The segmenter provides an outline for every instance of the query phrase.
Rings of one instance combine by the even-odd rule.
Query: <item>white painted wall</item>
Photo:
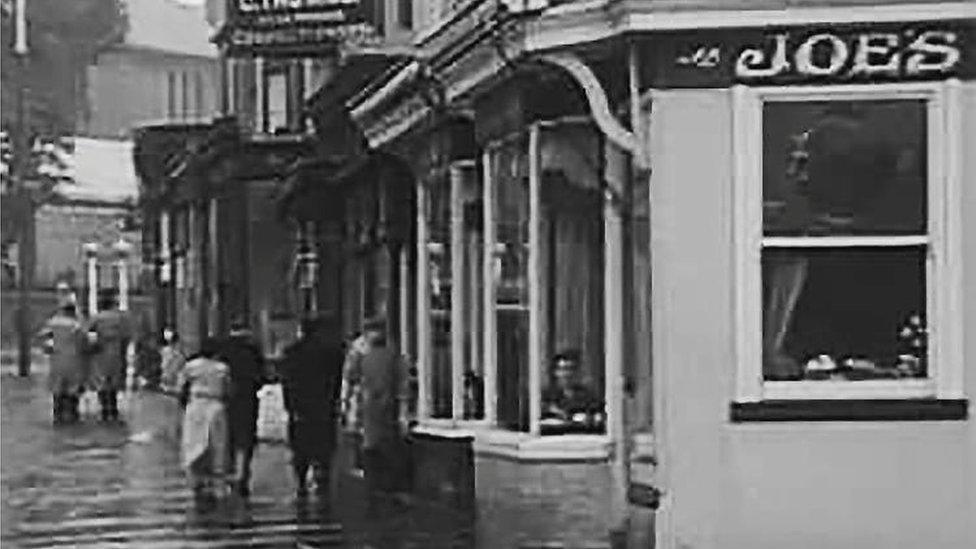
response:
[[[678,548],[697,549],[733,548],[768,549],[828,547],[832,549],[901,548],[965,549],[976,544],[976,421],[902,422],[731,424],[728,419],[734,388],[733,338],[732,161],[731,99],[729,90],[678,90],[658,93],[653,99],[651,155],[655,162],[651,185],[651,232],[653,331],[653,365],[667,371],[660,377],[664,431],[667,438],[661,441],[673,529]],[[964,217],[964,314],[967,334],[976,329],[976,215]],[[964,150],[972,150],[976,135],[976,83],[965,83]],[[976,157],[967,155],[964,166],[963,199],[965,211],[976,211]],[[965,388],[968,398],[976,397],[976,337],[965,341]]]

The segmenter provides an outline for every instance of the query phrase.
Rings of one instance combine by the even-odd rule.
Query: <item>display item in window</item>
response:
[[[553,433],[564,432],[603,432],[605,423],[603,399],[598,398],[594,390],[580,379],[580,352],[573,350],[558,354],[554,357],[551,374],[552,379],[549,386],[542,395],[542,425],[545,432]]]
[[[899,374],[905,377],[919,377],[925,375],[928,331],[920,314],[911,314],[898,331],[898,353],[896,368]]]

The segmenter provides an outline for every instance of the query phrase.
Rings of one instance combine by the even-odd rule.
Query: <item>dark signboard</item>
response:
[[[244,16],[250,15],[255,16],[273,14],[319,13],[353,8],[359,4],[359,0],[231,0],[232,11],[237,15]]]
[[[216,40],[233,51],[243,51],[255,54],[294,54],[333,46],[339,43],[363,45],[372,45],[379,39],[374,24],[375,15],[369,10],[369,5],[358,0],[231,0],[230,23]]]
[[[973,78],[976,73],[976,36],[973,22],[968,20],[940,21],[886,24],[830,25],[781,28],[727,29],[689,33],[669,33],[646,38],[644,42],[645,59],[654,59],[644,66],[644,81],[653,87],[722,87],[734,84],[770,85],[860,83],[963,78]]]

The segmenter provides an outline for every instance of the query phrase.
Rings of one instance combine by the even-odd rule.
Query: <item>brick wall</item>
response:
[[[609,547],[610,464],[594,462],[519,462],[510,458],[477,454],[475,458],[476,499],[477,503],[477,533],[479,545],[487,547],[511,547],[584,548]]]

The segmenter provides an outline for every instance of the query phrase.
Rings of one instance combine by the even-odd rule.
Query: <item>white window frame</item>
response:
[[[962,377],[961,208],[962,106],[959,80],[945,82],[844,85],[817,87],[757,87],[735,86],[732,90],[733,132],[733,221],[736,371],[735,400],[739,402],[800,399],[853,399],[962,398]],[[761,256],[762,248],[798,244],[793,238],[763,237],[762,216],[762,173],[763,105],[768,102],[789,102],[847,100],[890,100],[895,99],[923,99],[927,101],[927,155],[928,237],[830,237],[808,238],[806,246],[847,246],[928,242],[926,265],[926,302],[930,339],[927,378],[907,380],[825,381],[764,381],[762,367],[762,299]]]
[[[605,194],[602,210],[605,234],[604,296],[606,433],[600,434],[540,435],[542,368],[536,367],[527,370],[530,402],[528,431],[509,430],[498,426],[497,393],[498,365],[497,361],[496,284],[496,229],[495,194],[497,184],[491,170],[493,153],[514,139],[524,138],[527,146],[529,189],[529,250],[528,267],[530,273],[540,271],[540,239],[542,167],[540,134],[545,127],[593,123],[588,117],[565,117],[536,123],[486,144],[481,153],[481,184],[483,211],[482,296],[482,315],[483,419],[463,419],[462,401],[455,390],[453,419],[430,418],[429,295],[427,264],[427,187],[421,180],[416,183],[418,269],[416,291],[417,295],[418,409],[419,431],[439,436],[475,436],[475,451],[526,459],[606,459],[611,453],[611,441],[623,435],[620,405],[623,401],[622,385],[619,381],[623,357],[611,350],[620,346],[623,296],[619,282],[622,247],[620,214],[612,204],[612,195]],[[541,287],[539,277],[530,275],[528,279],[529,331],[529,364],[540,364],[542,349]],[[473,161],[458,161],[451,166],[452,244],[457,247],[462,217],[456,189],[461,182],[460,171],[473,168]],[[452,326],[452,362],[455,384],[462,378],[461,363],[463,334]],[[470,312],[460,310],[461,299],[456,293],[452,297],[452,322]],[[461,279],[459,254],[452,254],[452,275],[456,281]],[[459,284],[452,284],[452,291],[459,291]]]

